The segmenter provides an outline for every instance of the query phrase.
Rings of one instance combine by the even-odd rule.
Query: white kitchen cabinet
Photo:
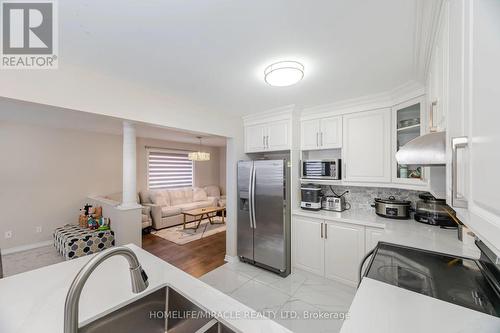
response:
[[[290,120],[284,120],[282,121],[275,121],[267,122],[262,124],[250,125],[245,126],[245,152],[248,153],[274,151],[289,150],[291,147]]]
[[[294,235],[294,244],[293,249],[294,261],[294,265],[298,268],[323,276],[324,272],[324,252],[323,229],[324,221],[320,219],[308,218],[294,215],[292,228]]]
[[[299,216],[294,215],[292,227],[293,233],[293,262],[295,267],[350,285],[356,286],[358,281],[358,273],[359,265],[365,253],[365,227],[360,225],[338,222]]]
[[[245,126],[245,144],[246,148],[245,150],[247,153],[252,152],[260,152],[265,150],[266,144],[266,127],[261,124],[256,125]]]
[[[449,87],[449,103],[447,131],[447,203],[457,210],[458,215],[498,256],[500,252],[500,210],[498,190],[500,186],[500,179],[497,175],[500,162],[500,132],[498,128],[500,117],[498,110],[498,97],[500,93],[498,82],[500,75],[500,41],[498,37],[500,33],[500,2],[496,0],[471,1],[467,0],[446,1],[449,18],[449,76],[447,80]],[[454,160],[452,143],[453,138],[460,138],[464,144],[456,146]],[[453,178],[453,170],[457,171]]]
[[[368,252],[372,250],[382,238],[384,231],[383,229],[377,228],[366,227],[365,238],[365,252]]]
[[[391,109],[382,109],[379,110],[355,113],[343,116],[343,175],[344,181],[377,182],[391,182]]]
[[[342,117],[329,117],[327,118],[322,118],[320,124],[320,143],[322,149],[333,149],[342,147]]]
[[[320,123],[320,119],[314,119],[310,120],[305,120],[301,122],[301,150],[310,150],[319,149],[319,143]]]
[[[273,151],[287,150],[290,149],[290,137],[289,133],[290,129],[289,121],[288,120],[284,121],[280,121],[272,122],[267,125],[266,150]]]
[[[396,105],[392,109],[392,183],[407,184],[426,186],[427,182],[424,176],[424,167],[420,165],[401,165],[396,162],[395,155],[398,150],[412,140],[425,133],[426,129],[426,125],[423,120],[423,109],[425,105],[425,100],[422,96]]]
[[[301,121],[301,150],[333,149],[342,148],[342,118],[338,116],[333,117],[328,117],[319,119],[305,120]]]
[[[359,225],[329,221],[326,223],[325,240],[325,277],[356,286],[358,282],[358,278],[359,266],[365,253],[365,227]]]

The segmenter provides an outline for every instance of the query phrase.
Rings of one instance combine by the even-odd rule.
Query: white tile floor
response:
[[[266,315],[294,332],[321,333],[338,333],[343,322],[342,318],[348,310],[355,293],[355,288],[338,283],[304,271],[295,269],[293,273],[285,278],[245,263],[237,262],[235,263],[228,263],[202,276],[201,280],[229,295],[246,305]],[[311,319],[310,316],[331,316],[326,319]]]

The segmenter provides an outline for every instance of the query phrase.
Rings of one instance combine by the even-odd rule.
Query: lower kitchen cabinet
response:
[[[324,275],[324,256],[323,227],[324,221],[320,219],[308,218],[305,217],[293,216],[293,224],[294,244],[293,249],[294,265],[298,268],[320,275]]]
[[[377,228],[366,227],[366,243],[365,252],[368,252],[373,249],[382,238],[384,231],[383,229]]]
[[[358,225],[298,216],[293,216],[293,223],[294,243],[293,248],[294,266],[321,276],[355,286],[358,281],[358,273],[359,265],[365,253],[365,227]]]
[[[348,284],[357,285],[359,266],[365,253],[365,227],[358,225],[345,223],[331,222],[325,224],[326,229],[325,234],[325,277],[339,281]]]

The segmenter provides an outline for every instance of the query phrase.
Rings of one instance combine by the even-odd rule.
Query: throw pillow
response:
[[[208,199],[207,194],[204,189],[200,188],[194,188],[193,191],[193,201],[196,202],[200,201],[204,201]]]

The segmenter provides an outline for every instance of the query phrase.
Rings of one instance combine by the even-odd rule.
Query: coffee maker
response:
[[[314,184],[303,184],[301,187],[301,208],[306,210],[310,210],[319,211],[321,208],[322,194],[322,190],[320,185]]]

